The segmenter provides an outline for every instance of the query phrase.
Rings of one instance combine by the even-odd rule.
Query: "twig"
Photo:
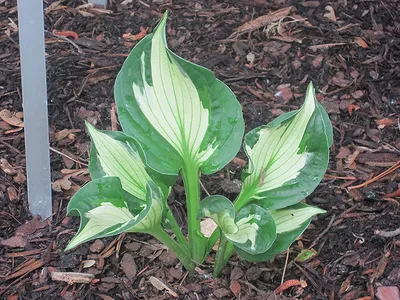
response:
[[[400,160],[397,162],[391,167],[385,171],[369,180],[368,180],[361,184],[354,186],[348,187],[348,190],[357,189],[368,185],[391,173],[399,168],[400,168]]]
[[[84,54],[84,51],[74,42],[67,38],[66,37],[54,34],[46,30],[45,29],[45,33],[46,33],[54,38],[55,38],[66,41],[67,42],[74,46],[80,54]]]
[[[309,49],[315,52],[315,51],[320,50],[326,50],[330,48],[335,46],[339,46],[346,45],[346,43],[327,43],[329,44],[324,44],[309,46],[308,49]]]
[[[303,269],[300,265],[293,261],[294,265],[304,274],[314,287],[318,293],[324,296],[324,294],[322,292],[320,285],[318,285],[312,277]]]
[[[0,143],[9,148],[18,154],[21,154],[21,152],[17,149],[11,145],[5,142],[0,139]]]
[[[375,234],[380,236],[389,238],[394,237],[398,235],[400,235],[400,226],[398,229],[391,231],[385,231],[379,230],[375,230]]]
[[[69,159],[79,164],[83,165],[87,167],[89,165],[85,163],[84,163],[69,156],[57,150],[52,147],[49,147],[51,151],[52,151]]]
[[[246,285],[251,289],[255,290],[258,294],[263,295],[267,295],[268,293],[258,288],[252,284],[244,280],[237,280],[241,283]]]
[[[311,244],[309,248],[309,249],[315,246],[320,239],[328,232],[332,225],[336,217],[335,213],[331,218],[331,219],[328,225],[324,231],[319,234],[319,235]]]
[[[203,184],[201,180],[199,180],[199,182],[201,186],[208,196],[210,196],[210,194],[207,190]]]
[[[282,276],[281,281],[281,286],[284,282],[284,279],[286,271],[289,258],[289,252],[290,254],[289,247],[287,250],[285,262]]]

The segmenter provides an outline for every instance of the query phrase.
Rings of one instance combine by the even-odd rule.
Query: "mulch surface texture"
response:
[[[232,1],[113,0],[107,9],[88,5],[81,1],[45,1],[45,26],[53,195],[53,221],[42,220],[29,214],[27,200],[18,29],[17,1],[0,0],[0,299],[250,299],[399,299],[400,269],[399,231],[400,167],[399,111],[400,105],[400,1],[330,1],[250,0]],[[103,130],[116,127],[113,86],[117,73],[129,52],[142,37],[153,29],[165,10],[169,10],[168,35],[170,49],[186,59],[209,68],[234,91],[243,108],[247,131],[266,123],[284,112],[299,108],[303,100],[307,84],[313,80],[318,99],[328,111],[334,128],[334,142],[326,175],[317,190],[305,200],[328,211],[316,217],[303,235],[290,249],[286,267],[286,253],[266,263],[248,263],[234,256],[218,279],[212,277],[213,252],[195,273],[187,273],[168,249],[147,235],[127,234],[86,243],[67,253],[63,250],[80,225],[78,218],[66,217],[66,206],[73,193],[90,180],[87,168],[89,139],[84,127],[85,119]],[[241,152],[228,166],[216,174],[202,177],[203,186],[211,194],[222,194],[233,200],[237,194],[241,171],[246,163],[246,156]],[[170,204],[182,226],[186,226],[185,198],[182,183],[178,181],[170,197]],[[312,253],[307,260],[300,259],[298,253]]]

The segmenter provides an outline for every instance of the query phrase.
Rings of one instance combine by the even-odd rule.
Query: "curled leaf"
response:
[[[254,201],[259,205],[268,209],[275,209],[285,207],[296,203],[308,195],[315,189],[325,173],[328,162],[329,147],[332,142],[332,128],[327,115],[325,111],[315,98],[314,90],[311,83],[308,88],[304,105],[297,111],[293,111],[282,115],[267,125],[259,127],[249,132],[245,137],[244,147],[249,159],[249,164],[246,177],[244,175],[243,186],[236,208],[240,208],[250,201]]]

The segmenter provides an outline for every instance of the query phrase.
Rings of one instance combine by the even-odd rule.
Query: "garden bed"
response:
[[[78,1],[49,1],[46,6],[45,17],[49,112],[53,192],[53,221],[43,221],[30,215],[27,203],[23,125],[16,1],[0,1],[0,112],[0,253],[0,297],[7,299],[150,299],[289,299],[386,299],[397,292],[400,281],[399,236],[383,237],[381,231],[393,231],[399,228],[400,141],[399,137],[400,85],[400,31],[398,1],[345,1],[335,4],[325,1],[275,1],[271,3],[263,0],[223,1],[115,1],[106,9],[92,7]],[[138,40],[153,29],[166,9],[170,11],[167,27],[170,49],[185,59],[209,68],[234,91],[243,108],[247,131],[267,123],[284,112],[300,108],[309,80],[315,84],[318,99],[328,111],[334,128],[334,144],[331,148],[329,168],[321,184],[305,201],[325,209],[328,213],[317,216],[301,238],[291,246],[288,256],[284,253],[265,263],[249,263],[233,257],[220,278],[212,278],[213,253],[194,273],[187,273],[165,246],[143,234],[128,234],[84,244],[71,251],[63,251],[79,227],[79,218],[66,217],[66,205],[73,194],[90,179],[87,168],[89,139],[84,127],[85,120],[102,129],[119,130],[113,96],[113,84],[123,62]],[[202,177],[202,195],[220,193],[231,199],[236,198],[241,171],[246,163],[246,155],[242,151],[228,166],[216,174]],[[168,199],[181,227],[186,228],[185,193],[179,180]],[[297,255],[307,248],[316,251],[306,262]],[[63,272],[81,273],[67,278]],[[282,295],[274,296],[278,287],[283,291]]]

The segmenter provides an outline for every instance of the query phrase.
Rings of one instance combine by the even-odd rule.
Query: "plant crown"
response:
[[[68,215],[80,215],[80,229],[68,245],[67,250],[91,240],[127,232],[140,232],[152,235],[175,253],[187,270],[191,271],[202,262],[219,238],[219,246],[216,256],[214,273],[217,277],[234,252],[244,259],[250,261],[266,261],[285,250],[304,232],[314,215],[324,213],[321,209],[300,202],[318,186],[327,168],[329,149],[332,143],[332,127],[326,111],[316,99],[313,86],[309,84],[303,105],[300,109],[283,114],[270,123],[252,130],[244,136],[243,148],[248,158],[248,165],[242,175],[242,189],[234,202],[222,195],[213,195],[201,200],[199,182],[201,173],[212,174],[224,168],[236,155],[242,143],[244,131],[244,122],[241,107],[232,91],[207,69],[189,62],[176,55],[167,48],[165,32],[167,13],[152,33],[142,39],[130,53],[116,79],[114,93],[123,132],[97,130],[90,123],[86,124],[92,143],[89,168],[92,179],[73,196],[68,205]],[[180,174],[185,186],[188,221],[187,236],[183,234],[168,206],[167,198],[174,183]],[[210,218],[219,226],[208,239],[201,233],[200,220]]]

